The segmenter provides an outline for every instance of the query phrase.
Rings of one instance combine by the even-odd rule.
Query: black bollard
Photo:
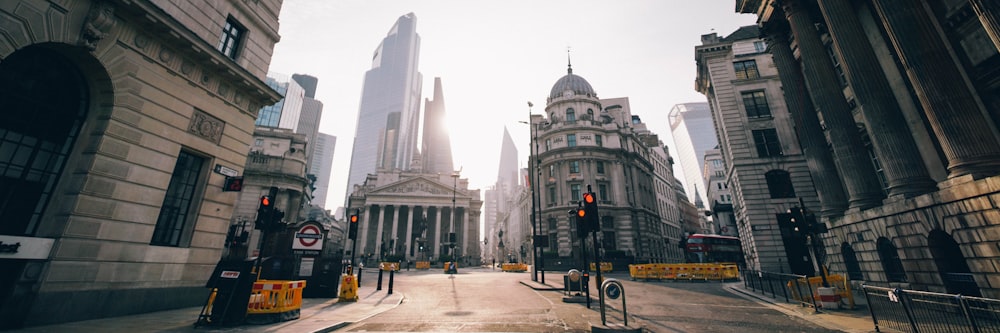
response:
[[[389,276],[388,289],[388,294],[392,294],[393,292],[394,274],[394,270],[390,270]]]
[[[379,269],[379,271],[377,283],[377,289],[375,290],[382,290],[383,271],[384,270]]]
[[[363,269],[363,267],[359,267],[357,271],[357,282],[360,289],[362,275]]]

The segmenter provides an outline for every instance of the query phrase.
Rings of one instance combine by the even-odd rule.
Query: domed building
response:
[[[582,265],[581,237],[573,217],[568,212],[577,208],[584,193],[592,190],[597,196],[601,222],[598,243],[603,259],[620,268],[630,262],[680,262],[683,256],[676,244],[681,235],[671,185],[674,181],[666,148],[655,134],[648,131],[637,115],[632,115],[627,97],[600,100],[595,90],[586,79],[574,73],[570,64],[566,74],[555,82],[547,99],[544,115],[531,115],[537,150],[530,164],[539,168],[531,172],[536,180],[531,182],[538,194],[539,235],[547,237],[547,244],[541,244],[543,261],[537,264],[549,271]],[[587,236],[586,256],[593,261],[593,246]]]

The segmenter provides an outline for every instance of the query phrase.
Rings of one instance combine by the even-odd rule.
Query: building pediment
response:
[[[421,194],[442,195],[450,195],[454,192],[452,188],[436,182],[420,177],[403,180],[377,188],[371,194],[400,194],[417,195]]]

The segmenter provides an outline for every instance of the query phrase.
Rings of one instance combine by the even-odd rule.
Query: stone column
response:
[[[433,247],[434,245],[433,251],[435,258],[440,256],[441,243],[442,237],[441,227],[442,211],[443,211],[442,207],[438,207],[435,222],[435,229],[433,240]]]
[[[877,155],[882,166],[889,185],[889,194],[909,197],[937,190],[935,182],[931,179],[904,117],[881,67],[849,0],[818,0],[818,4],[823,14],[844,68],[857,100],[862,107],[862,114]]]
[[[358,253],[364,254],[367,244],[367,242],[369,227],[372,222],[372,218],[373,212],[375,208],[373,206],[365,205],[362,210],[363,214],[364,220],[363,224],[359,228],[357,238],[358,246],[355,246],[355,250],[358,251],[355,255],[356,259],[361,257]]]
[[[392,239],[396,238],[399,222],[398,224],[400,209],[401,211],[401,206],[395,206],[392,222],[391,232],[390,235],[391,236],[386,239]]]
[[[948,45],[941,39],[933,19],[923,7],[922,2],[874,0],[873,4],[881,18],[890,40],[901,62],[948,161],[949,179],[969,174],[976,178],[995,175],[1000,171],[1000,145],[991,122],[982,108],[961,68],[950,55]]]
[[[874,168],[866,150],[861,141],[849,106],[844,96],[840,82],[825,48],[802,0],[784,0],[782,4],[786,17],[799,48],[803,70],[803,74],[814,104],[819,110],[828,131],[833,150],[836,165],[844,183],[849,199],[849,207],[863,209],[880,205],[883,197],[881,182],[876,176]]]
[[[990,37],[993,43],[1000,52],[1000,2],[993,0],[970,0],[970,3],[983,25],[984,29]]]
[[[468,255],[469,245],[468,239],[469,235],[469,212],[467,207],[461,207],[463,212],[461,221],[463,222],[460,227],[462,231],[462,238],[458,247],[460,247],[462,250],[461,254],[464,256]]]
[[[770,52],[778,71],[787,106],[796,124],[798,137],[821,205],[821,215],[826,216],[841,215],[847,207],[847,203],[842,184],[835,168],[835,164],[830,152],[817,114],[807,91],[800,67],[793,54],[788,41],[788,23],[781,19],[772,19],[765,27]]]
[[[384,226],[386,223],[386,218],[385,218],[389,205],[383,205],[377,222],[377,227],[375,237],[376,241],[373,245],[371,252],[375,254],[374,258],[379,261],[381,253],[381,246],[384,241]]]
[[[412,244],[412,235],[416,217],[415,216],[416,206],[411,206],[406,219],[406,231],[404,241],[404,258],[410,258],[410,251]]]

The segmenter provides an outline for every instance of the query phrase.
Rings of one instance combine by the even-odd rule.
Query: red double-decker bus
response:
[[[727,236],[704,234],[693,234],[687,237],[685,248],[685,257],[687,263],[743,263],[743,256],[739,238]]]

